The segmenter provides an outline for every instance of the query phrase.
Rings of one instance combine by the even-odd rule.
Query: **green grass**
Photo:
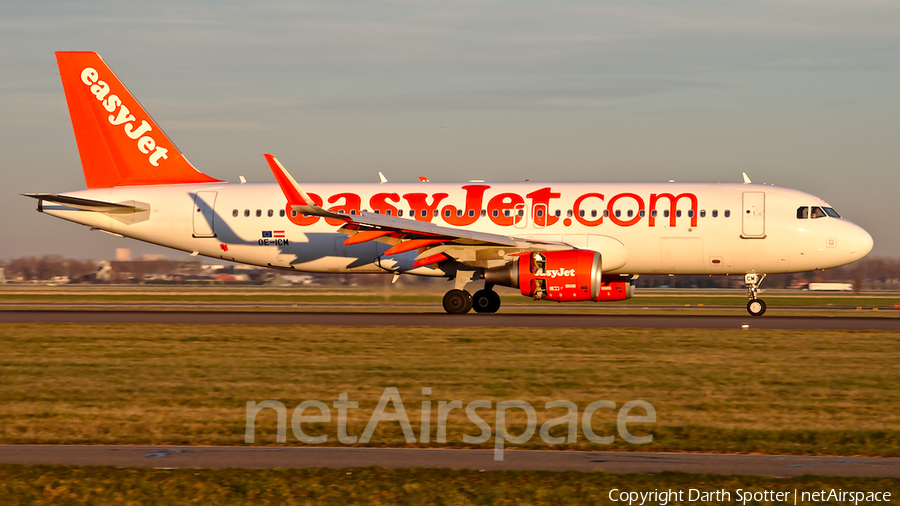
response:
[[[142,468],[36,466],[0,465],[0,496],[5,504],[178,504],[192,502],[207,504],[272,504],[469,505],[522,504],[526,505],[593,504],[614,504],[609,499],[610,490],[628,491],[681,490],[684,500],[668,504],[719,504],[715,501],[688,502],[690,488],[705,492],[729,491],[732,503],[737,504],[737,490],[753,492],[769,491],[794,492],[829,490],[890,492],[893,501],[900,491],[900,480],[892,479],[805,476],[796,478],[782,478],[664,473],[653,475],[613,475],[600,473],[516,471],[479,471],[439,469],[278,469],[274,470],[194,469],[163,470]]]
[[[617,437],[614,445],[591,444],[580,432],[578,442],[549,446],[536,436],[523,446],[530,448],[707,451],[900,456],[900,375],[896,366],[900,357],[900,333],[834,331],[430,328],[138,325],[0,325],[0,443],[244,444],[246,401],[279,400],[290,410],[305,400],[335,401],[343,391],[361,404],[349,415],[349,433],[361,434],[385,387],[398,387],[414,430],[418,435],[422,400],[433,401],[430,446],[465,447],[462,434],[477,435],[479,431],[460,409],[450,413],[447,444],[435,444],[437,401],[526,400],[536,407],[540,423],[564,413],[543,408],[548,400],[571,400],[581,411],[594,400],[612,400],[619,406],[635,398],[650,402],[657,411],[657,423],[629,426],[637,435],[654,434],[654,441],[647,445],[630,445]],[[369,446],[408,446],[398,423],[380,423]],[[257,444],[275,444],[275,412],[266,409],[257,418]],[[615,435],[615,412],[601,409],[594,417],[594,432]],[[329,435],[328,445],[336,444],[336,409],[331,423],[308,427],[308,433]],[[512,435],[524,430],[524,417],[515,409],[507,421]],[[288,430],[288,444],[302,445]],[[421,395],[421,387],[432,387],[431,396]]]

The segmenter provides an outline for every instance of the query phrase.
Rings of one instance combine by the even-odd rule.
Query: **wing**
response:
[[[329,211],[317,205],[273,155],[265,154],[266,159],[289,204],[294,211],[305,214],[340,220],[344,222],[339,231],[351,235],[343,244],[357,244],[374,240],[392,245],[383,255],[392,255],[414,250],[419,252],[414,266],[429,265],[452,259],[473,267],[493,267],[503,265],[519,255],[532,251],[568,250],[575,248],[562,242],[544,242],[504,235],[487,233],[436,225],[428,222],[361,211],[359,215],[350,215]]]

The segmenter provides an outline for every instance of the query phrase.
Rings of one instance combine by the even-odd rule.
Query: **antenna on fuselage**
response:
[[[746,173],[747,172],[742,172],[743,182],[744,184],[748,184],[752,183],[752,182]]]

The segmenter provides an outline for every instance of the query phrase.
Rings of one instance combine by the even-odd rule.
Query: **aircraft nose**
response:
[[[869,233],[861,227],[854,225],[848,238],[850,249],[849,253],[851,263],[864,257],[873,249],[874,243],[873,239]]]

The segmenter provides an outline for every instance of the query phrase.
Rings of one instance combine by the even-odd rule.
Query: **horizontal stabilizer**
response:
[[[26,193],[21,195],[41,200],[51,202],[82,210],[107,213],[131,213],[137,210],[145,210],[134,205],[105,202],[89,199],[60,195],[44,193]]]

